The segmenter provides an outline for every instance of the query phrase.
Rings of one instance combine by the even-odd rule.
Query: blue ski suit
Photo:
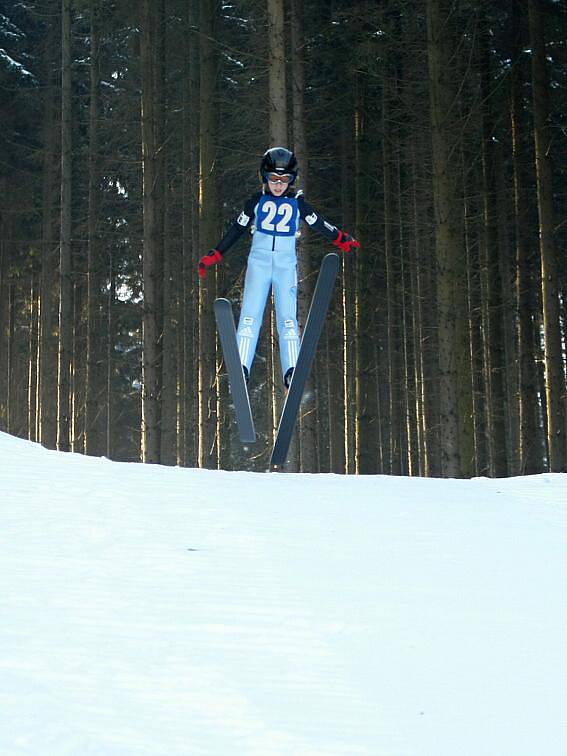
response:
[[[237,332],[238,346],[242,364],[250,371],[254,357],[267,298],[272,288],[274,295],[282,377],[291,368],[295,367],[299,353],[300,337],[297,319],[297,271],[296,238],[299,233],[299,225],[301,220],[333,241],[341,234],[337,228],[323,219],[305,200],[301,192],[296,194],[289,190],[279,197],[266,193],[257,192],[246,202],[242,211],[217,246],[217,250],[223,255],[248,228],[253,235],[252,244],[248,259],[242,305]]]

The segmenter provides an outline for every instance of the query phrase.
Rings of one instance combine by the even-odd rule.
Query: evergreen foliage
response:
[[[259,185],[257,169],[275,123],[288,132],[287,146],[307,152],[302,167],[309,201],[325,216],[361,240],[359,255],[345,258],[309,392],[291,467],[304,471],[466,476],[510,475],[567,469],[567,270],[565,209],[567,12],[557,0],[510,0],[506,3],[390,0],[379,4],[363,0],[238,0],[234,2],[83,0],[71,1],[71,206],[62,212],[62,93],[62,0],[0,1],[0,428],[54,447],[64,434],[58,402],[57,352],[66,331],[59,326],[62,220],[70,212],[70,312],[63,321],[72,334],[69,449],[121,459],[232,469],[266,470],[282,392],[272,370],[274,345],[266,324],[249,386],[259,439],[253,450],[239,446],[227,384],[213,327],[212,299],[218,294],[240,303],[249,238],[241,240],[204,284],[197,279],[196,264]],[[276,40],[270,38],[269,17],[285,8],[285,98],[275,108],[269,90]],[[328,243],[306,230],[300,244],[302,285],[307,294]],[[301,39],[300,62],[292,54],[292,39]],[[304,81],[299,109],[296,80]]]

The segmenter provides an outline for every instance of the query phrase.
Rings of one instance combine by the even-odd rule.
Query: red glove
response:
[[[337,238],[332,243],[339,248],[342,252],[347,253],[351,252],[353,248],[360,248],[360,243],[351,236],[345,232],[339,230]]]
[[[221,252],[215,249],[216,250],[212,250],[200,259],[198,266],[198,274],[200,278],[205,278],[208,268],[216,264],[222,260],[222,256]]]

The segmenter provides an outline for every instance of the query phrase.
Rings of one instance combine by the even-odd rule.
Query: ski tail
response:
[[[252,443],[256,441],[256,436],[248,392],[238,349],[236,331],[231,302],[224,298],[217,298],[214,303],[214,311],[224,359],[228,374],[231,393],[234,405],[240,440],[244,443]]]
[[[297,362],[282,413],[271,457],[271,467],[282,467],[285,463],[306,383],[308,379],[331,299],[339,266],[339,256],[335,253],[329,253],[324,257],[315,289],[302,339]]]

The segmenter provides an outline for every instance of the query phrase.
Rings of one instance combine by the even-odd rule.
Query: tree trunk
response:
[[[57,343],[55,335],[56,315],[57,310],[55,276],[57,265],[56,254],[57,250],[54,232],[55,221],[54,200],[56,193],[57,171],[56,157],[58,141],[56,110],[55,51],[55,25],[49,24],[44,49],[44,90],[42,107],[43,113],[43,150],[42,163],[43,173],[42,196],[40,311],[39,384],[40,443],[50,449],[56,449],[57,429],[57,393],[54,389],[57,372]]]
[[[1,234],[0,241],[0,427],[1,431],[7,431],[8,426],[9,362],[9,350],[8,329],[7,325],[9,321],[8,290],[7,272],[8,266],[6,247],[4,240],[6,235],[4,219],[0,216],[0,230]],[[0,191],[5,192],[5,182],[0,179]]]
[[[70,389],[72,356],[73,322],[73,299],[71,274],[71,218],[72,196],[72,122],[71,64],[72,60],[71,43],[71,0],[62,0],[62,102],[61,125],[61,198],[60,247],[60,271],[59,340],[58,367],[58,407],[57,448],[61,451],[70,451],[71,400]]]
[[[14,349],[15,333],[15,285],[10,279],[6,284],[5,288],[7,296],[6,347],[6,432],[12,435],[17,435],[17,425],[15,421],[15,407],[16,403],[13,399],[14,387],[16,375],[16,370],[14,358],[15,348]]]
[[[404,215],[403,220],[406,231],[405,246],[406,253],[403,258],[404,276],[403,275],[404,297],[405,351],[407,398],[408,454],[408,474],[414,476],[421,475],[421,419],[422,415],[420,391],[419,365],[416,346],[420,329],[419,312],[419,302],[417,294],[417,275],[416,232],[411,233],[414,220],[414,189],[409,189],[412,193],[410,202],[404,203]],[[410,140],[405,139],[403,145],[405,156],[412,156],[407,160],[413,173],[412,145]]]
[[[83,316],[86,304],[86,272],[80,263],[86,259],[86,255],[81,254],[77,256],[80,262],[74,267],[73,298],[73,312],[72,353],[71,392],[71,451],[75,453],[84,453],[85,445],[84,439],[85,433],[85,398],[86,376],[86,320]]]
[[[448,14],[443,0],[427,0],[427,34],[433,166],[433,195],[434,199],[438,281],[437,291],[438,306],[439,372],[441,468],[444,476],[459,477],[461,473],[459,446],[458,404],[455,343],[456,333],[456,303],[455,299],[456,277],[455,257],[461,254],[462,241],[459,234],[457,188],[455,169],[451,151],[453,132],[450,121],[451,109],[454,105],[456,90],[449,64],[449,36],[447,28]]]
[[[38,283],[39,277],[34,260],[32,266],[29,295],[29,341],[28,364],[28,438],[35,443],[38,439],[38,367],[39,313],[39,298]]]
[[[270,146],[287,146],[288,137],[287,120],[286,85],[285,56],[284,7],[283,0],[267,0],[268,22],[269,96],[269,120]]]
[[[482,114],[482,184],[484,229],[482,271],[483,275],[483,330],[485,342],[485,365],[488,399],[487,409],[490,470],[492,475],[498,477],[505,476],[508,471],[506,448],[506,401],[504,385],[505,356],[504,352],[502,286],[500,273],[496,208],[496,153],[494,145],[494,126],[493,122],[490,71],[490,43],[487,19],[483,19],[480,47],[480,59]]]
[[[537,421],[537,376],[534,337],[534,322],[536,318],[533,291],[534,282],[530,260],[528,221],[528,191],[524,165],[527,165],[526,145],[527,129],[522,93],[525,78],[523,49],[525,42],[521,24],[523,4],[520,0],[514,0],[512,11],[513,51],[511,73],[511,126],[514,193],[514,216],[516,236],[516,294],[519,383],[519,449],[521,474],[534,474],[541,471],[541,461],[539,437],[539,425]]]
[[[115,411],[115,397],[113,389],[114,361],[115,327],[114,308],[116,297],[116,277],[112,251],[110,251],[108,262],[108,275],[109,287],[106,316],[107,320],[106,325],[107,340],[106,345],[106,365],[107,369],[106,380],[106,398],[107,412],[106,421],[105,454],[108,459],[112,459],[114,455]]]
[[[465,227],[465,206],[463,202],[459,215],[459,229],[460,249],[455,250],[456,323],[455,338],[458,413],[459,423],[459,440],[460,472],[462,477],[472,477],[475,473],[475,442],[474,419],[473,377],[470,318],[471,309],[469,277],[469,258]],[[458,164],[459,175],[458,186],[464,187],[465,183],[461,173],[462,165]],[[458,155],[460,150],[454,149]]]
[[[156,127],[156,142],[158,175],[157,180],[157,206],[159,254],[162,262],[161,301],[162,325],[161,329],[162,363],[160,412],[161,429],[160,440],[161,445],[160,460],[162,464],[175,465],[177,460],[177,344],[175,326],[177,315],[176,278],[174,278],[176,264],[175,255],[176,246],[171,241],[171,215],[169,208],[171,194],[168,183],[170,149],[168,135],[173,129],[173,123],[168,123],[167,82],[166,72],[167,64],[167,25],[165,0],[159,0],[157,12],[155,55]]]
[[[519,410],[517,402],[519,390],[518,371],[518,353],[515,337],[515,326],[516,316],[513,297],[515,276],[513,267],[511,248],[507,228],[509,209],[509,192],[506,182],[506,173],[501,146],[497,144],[495,157],[496,175],[498,258],[498,265],[501,284],[502,314],[502,327],[504,362],[503,376],[504,384],[503,388],[506,412],[505,421],[506,451],[508,462],[508,475],[520,475],[519,450]]]
[[[411,209],[412,213],[410,225],[410,267],[412,299],[412,325],[413,337],[412,342],[415,377],[415,397],[417,428],[416,426],[419,466],[415,472],[421,476],[425,476],[427,472],[427,443],[425,409],[424,348],[425,341],[424,333],[422,279],[422,267],[423,263],[421,251],[420,234],[421,222],[418,206],[417,177],[418,172],[416,147],[412,138],[408,146],[411,157]]]
[[[304,0],[291,0],[291,49],[292,71],[293,133],[293,148],[299,164],[301,187],[308,197],[308,162],[304,97],[305,85],[304,40]],[[317,401],[313,379],[310,377],[305,392],[306,401],[302,405],[299,422],[301,472],[316,472],[317,430],[318,424]],[[305,324],[314,289],[314,277],[307,240],[302,237],[297,241],[298,263],[298,319],[300,324]]]
[[[218,109],[217,93],[218,47],[216,43],[216,23],[219,12],[219,3],[200,0],[200,160],[200,251],[204,253],[217,243],[219,231],[218,224],[219,209],[217,185],[217,169],[216,165],[217,151]],[[211,271],[200,287],[199,313],[199,466],[216,468],[218,461],[216,444],[217,420],[217,398],[216,347],[213,309],[216,287],[216,276]]]
[[[410,332],[411,292],[408,278],[407,247],[405,228],[405,209],[403,200],[401,142],[401,128],[398,124],[393,131],[394,187],[396,202],[396,232],[398,240],[398,280],[399,302],[398,307],[399,381],[401,388],[399,412],[400,416],[400,470],[403,475],[411,475],[411,453],[412,447],[410,401],[412,397],[410,375],[410,363],[408,359],[408,345],[411,339]],[[397,71],[395,82],[396,99],[399,97],[400,86],[398,80],[399,74]]]
[[[474,197],[478,196],[476,174],[470,182],[466,180],[467,171],[463,154],[464,235],[466,254],[466,273],[468,313],[468,341],[470,349],[470,386],[472,393],[472,412],[474,447],[474,475],[485,475],[489,470],[488,435],[487,431],[486,414],[487,393],[485,389],[485,382],[482,331],[482,306],[480,258],[479,249],[480,245],[475,231],[477,227],[475,223],[476,218],[482,215],[478,202],[474,203]]]
[[[354,279],[352,261],[342,256],[342,284],[340,322],[342,323],[343,367],[344,380],[343,384],[344,406],[344,445],[345,473],[350,474],[355,473],[356,446],[355,427],[355,403],[352,399],[355,395],[355,358],[356,326],[355,322],[356,304],[356,285]],[[354,142],[353,124],[354,120],[350,112],[346,112],[342,120],[340,153],[342,157],[341,164],[341,205],[343,209],[343,227],[352,227],[354,212],[352,199],[354,192],[352,165],[355,157],[351,152],[351,146]]]
[[[85,439],[85,454],[100,456],[104,453],[106,445],[105,434],[108,396],[106,391],[105,348],[106,338],[105,299],[103,293],[106,277],[106,268],[99,230],[100,224],[101,184],[99,125],[100,115],[100,0],[90,0],[91,43],[90,80],[89,149],[89,205],[88,228],[87,293],[87,351]]]
[[[169,217],[167,214],[165,228],[163,293],[164,305],[163,336],[163,386],[162,409],[161,460],[163,464],[175,465],[177,460],[177,358],[176,349],[177,343],[175,322],[177,318],[176,285],[174,247],[169,241],[169,236],[171,232],[169,225]]]
[[[395,120],[391,109],[395,94],[395,73],[391,68],[384,81],[382,113],[382,148],[384,211],[384,254],[386,273],[387,349],[386,353],[388,369],[389,405],[388,413],[389,427],[386,437],[388,444],[386,460],[386,469],[389,474],[398,475],[402,473],[402,427],[403,423],[402,402],[402,392],[406,389],[401,384],[402,311],[401,304],[402,293],[401,270],[401,248],[399,234],[399,202],[396,161],[397,139]]]
[[[180,415],[181,451],[181,464],[193,467],[198,465],[199,370],[199,335],[198,318],[199,298],[198,279],[195,272],[199,256],[198,227],[199,151],[199,116],[198,112],[199,92],[199,60],[198,37],[194,30],[196,26],[196,8],[192,2],[186,5],[188,42],[185,48],[184,63],[184,86],[186,105],[183,110],[183,132],[182,151],[183,155],[182,214],[183,277],[182,318],[182,337],[183,347],[180,356],[182,360],[180,387],[181,403]]]
[[[146,463],[159,463],[161,459],[161,407],[162,331],[162,310],[160,301],[162,272],[160,250],[158,210],[158,187],[159,179],[157,163],[156,122],[155,40],[156,22],[155,8],[151,0],[142,0],[140,49],[142,86],[141,99],[142,164],[143,170],[143,226],[144,232],[143,255],[143,283],[144,301],[143,305],[142,424],[142,460]]]
[[[553,233],[554,223],[551,150],[551,131],[549,121],[549,83],[547,69],[544,31],[540,0],[528,0],[530,39],[532,54],[532,84],[534,119],[534,133],[541,264],[542,299],[545,349],[545,385],[546,389],[549,466],[551,472],[567,471],[567,458],[565,436],[565,415],[566,391],[559,314],[559,287],[556,252]]]
[[[356,287],[355,398],[356,407],[355,424],[355,469],[358,474],[372,474],[376,472],[378,456],[376,437],[377,399],[375,378],[374,343],[376,304],[372,291],[374,263],[370,254],[364,253],[346,262],[350,269],[356,264]],[[358,74],[356,78],[355,143],[355,232],[363,250],[369,239],[365,231],[365,222],[368,211],[368,199],[364,177],[365,170],[372,161],[370,157],[366,119],[367,115],[368,96],[365,76]]]

